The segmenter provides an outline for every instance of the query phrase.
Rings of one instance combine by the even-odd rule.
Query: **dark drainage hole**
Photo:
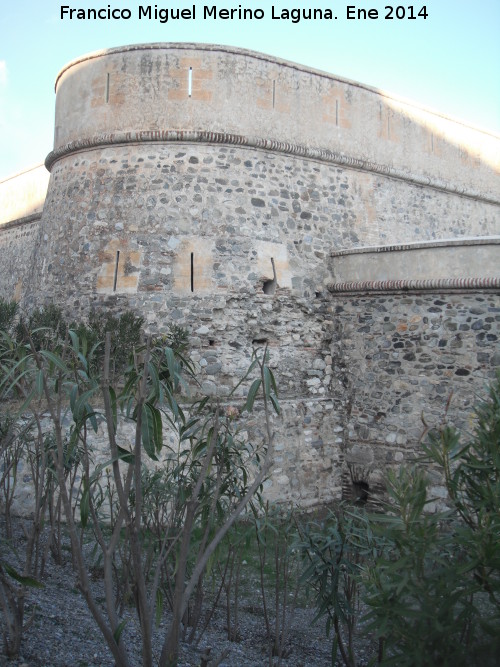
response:
[[[266,338],[256,338],[252,340],[252,344],[255,345],[262,345],[267,343],[268,339]]]
[[[369,486],[367,482],[361,481],[353,481],[352,485],[353,487],[353,496],[354,504],[360,506],[365,506],[368,501],[369,497]]]

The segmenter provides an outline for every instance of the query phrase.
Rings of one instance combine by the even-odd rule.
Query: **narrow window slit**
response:
[[[192,95],[192,75],[193,71],[191,66],[189,69],[188,78],[188,96],[191,97]]]
[[[109,103],[110,82],[110,73],[107,73],[106,84],[106,92],[105,99],[106,103]]]
[[[191,292],[194,292],[194,254],[195,253],[191,252],[190,257],[190,286]]]
[[[340,125],[339,124],[339,102],[340,101],[336,100],[336,126]]]
[[[118,271],[119,263],[120,251],[116,251],[116,258],[114,275],[113,290],[115,293],[117,286]]]
[[[272,103],[273,109],[275,108],[276,90],[276,82],[277,81],[273,80],[273,86]]]

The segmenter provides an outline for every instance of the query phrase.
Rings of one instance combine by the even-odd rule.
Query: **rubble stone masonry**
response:
[[[9,220],[0,220],[0,295],[18,299],[25,310],[55,301],[72,317],[85,317],[91,309],[133,310],[145,317],[149,332],[164,332],[171,323],[187,328],[205,393],[227,396],[247,368],[254,347],[268,343],[284,414],[276,420],[276,462],[266,490],[269,497],[311,506],[352,495],[358,487],[369,488],[374,503],[381,494],[386,468],[406,463],[418,455],[423,413],[429,423],[441,420],[452,392],[448,418],[468,428],[476,398],[500,365],[498,338],[500,315],[499,139],[362,85],[252,52],[224,47],[183,44],[152,44],[113,49],[83,57],[64,68],[57,79],[55,145],[46,162],[51,174],[41,220],[12,213]],[[259,413],[248,424],[249,434],[258,437]]]

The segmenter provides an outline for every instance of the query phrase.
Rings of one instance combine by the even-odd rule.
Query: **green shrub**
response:
[[[425,459],[420,467],[403,468],[387,477],[388,502],[383,514],[370,515],[342,506],[323,522],[309,522],[302,530],[302,551],[305,561],[302,578],[313,592],[317,611],[316,618],[326,618],[327,635],[333,627],[332,666],[339,650],[345,666],[354,667],[356,662],[353,640],[359,615],[359,601],[368,609],[360,625],[364,633],[371,633],[378,642],[378,655],[372,657],[377,664],[401,667],[468,666],[487,667],[497,665],[500,652],[500,374],[476,409],[474,431],[467,439],[447,424],[431,432],[423,444]],[[431,513],[428,506],[434,501],[426,472],[429,466],[440,472],[449,495],[447,509]]]
[[[12,301],[7,301],[1,298],[0,299],[0,331],[10,332],[13,327],[15,318],[18,310],[18,306],[16,302]]]
[[[399,475],[389,475],[388,490],[392,501],[385,516],[372,517],[372,523],[383,537],[383,545],[374,561],[365,568],[366,602],[369,606],[370,627],[384,642],[385,650],[380,664],[414,667],[425,666],[496,665],[500,649],[500,376],[489,390],[488,397],[477,406],[474,432],[464,445],[458,431],[447,425],[431,433],[423,446],[429,463],[437,464],[442,471],[449,498],[450,510],[426,514],[426,505],[433,500],[429,495],[429,486],[425,472],[416,468],[400,470]]]
[[[326,633],[328,637],[333,628],[332,659],[332,667],[335,663],[339,651],[345,667],[355,667],[357,663],[354,645],[354,638],[358,631],[360,592],[360,574],[362,565],[369,559],[376,545],[370,525],[362,511],[342,505],[335,511],[330,511],[323,522],[305,522],[301,529],[301,550],[303,555],[304,565],[302,580],[313,594],[316,611],[315,620],[326,619]]]
[[[108,311],[92,311],[89,316],[88,323],[71,324],[71,329],[75,330],[83,345],[86,353],[94,350],[90,361],[91,369],[95,374],[101,371],[104,358],[104,341],[108,332],[112,334],[111,358],[112,362],[112,374],[120,373],[124,370],[134,349],[140,346],[142,338],[144,318],[136,315],[131,311],[126,311],[117,317]]]
[[[374,560],[366,566],[364,582],[366,588],[365,601],[370,609],[368,616],[369,626],[383,642],[385,650],[381,664],[413,667],[437,665],[463,664],[464,643],[469,636],[472,620],[472,611],[469,591],[464,589],[464,579],[458,575],[463,556],[463,548],[455,543],[451,515],[425,513],[428,486],[425,473],[415,467],[389,476],[388,491],[392,501],[389,514],[372,518],[373,527],[379,532],[382,543]]]
[[[265,353],[255,355],[240,385],[257,371],[241,411],[234,406],[223,407],[216,397],[179,403],[180,387],[187,387],[183,374],[195,385],[194,365],[180,352],[185,350],[185,335],[179,328],[170,333],[179,350],[164,344],[168,337],[140,343],[142,319],[126,313],[119,320],[108,314],[91,316],[89,325],[68,329],[57,308],[35,312],[20,330],[21,341],[4,334],[0,351],[0,394],[9,395],[14,392],[23,400],[19,414],[30,410],[38,430],[37,440],[44,476],[52,475],[54,483],[39,500],[38,526],[44,517],[43,503],[52,502],[51,525],[65,523],[80,589],[119,667],[130,667],[126,638],[121,635],[128,619],[121,616],[129,598],[135,602],[142,641],[142,664],[146,667],[173,667],[177,662],[182,619],[215,551],[238,518],[259,493],[271,467],[273,437],[269,412],[271,406],[279,413],[276,384]],[[105,609],[99,605],[89,584],[90,573],[82,539],[91,532],[102,562]],[[263,397],[265,434],[252,441],[239,433],[240,413],[251,411],[258,393]],[[162,616],[166,592],[170,595],[171,621],[165,631],[160,657],[153,656],[152,635]],[[93,442],[89,433],[98,431],[100,422],[106,438],[106,463],[92,466]],[[159,474],[142,474],[146,460],[153,471],[159,465]],[[46,451],[44,432],[51,430],[50,452]],[[0,571],[0,596],[8,584]],[[98,356],[102,336],[106,339],[101,363]],[[15,634],[20,639],[22,622]],[[58,552],[59,541],[51,542]],[[112,347],[111,332],[116,341]]]
[[[27,317],[21,317],[15,329],[15,336],[18,341],[26,343],[31,339],[36,349],[52,349],[57,342],[64,339],[67,331],[67,326],[61,308],[49,303],[46,307],[36,309]]]

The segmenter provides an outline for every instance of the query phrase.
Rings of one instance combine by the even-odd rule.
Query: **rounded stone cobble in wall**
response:
[[[30,268],[27,258],[33,256],[39,234],[39,220],[37,215],[35,219],[18,224],[9,225],[0,230],[0,298],[7,300],[14,299],[19,302],[26,289],[28,272]]]
[[[345,390],[349,401],[349,412],[346,416],[345,431],[347,435],[345,446],[347,462],[352,456],[354,464],[364,464],[369,471],[389,465],[398,465],[418,458],[420,439],[427,425],[436,426],[445,419],[463,432],[470,432],[475,401],[481,396],[499,368],[498,337],[500,326],[500,302],[498,294],[395,294],[335,298],[335,317],[339,323],[342,361],[347,366]],[[364,456],[351,454],[360,443],[364,444]]]
[[[187,44],[147,44],[121,47],[86,55],[65,66],[57,78],[55,150],[48,163],[68,150],[95,145],[96,140],[103,142],[169,140],[176,136],[212,142],[260,143],[268,150],[272,148],[327,157],[355,167],[413,179],[423,185],[434,183],[437,187],[451,187],[458,192],[483,191],[497,201],[498,138],[420,108],[364,85],[254,52],[222,46]]]
[[[416,458],[422,429],[421,413],[434,420],[442,418],[449,393],[454,390],[461,401],[454,417],[472,409],[472,392],[480,389],[481,377],[473,363],[480,363],[487,374],[496,360],[493,352],[498,321],[487,322],[473,313],[486,297],[493,304],[496,296],[464,296],[460,303],[438,294],[353,296],[339,295],[326,297],[328,250],[383,240],[402,222],[387,216],[373,228],[360,192],[366,192],[366,174],[360,189],[357,172],[243,148],[153,145],[112,147],[66,157],[54,164],[51,187],[40,229],[35,269],[38,273],[36,301],[55,298],[73,318],[105,305],[117,312],[130,308],[144,315],[150,332],[163,332],[171,322],[190,330],[192,350],[200,365],[203,391],[227,396],[249,362],[254,345],[269,344],[282,398],[290,406],[283,421],[278,423],[277,441],[286,442],[286,453],[277,455],[277,472],[266,485],[267,497],[295,500],[305,506],[333,500],[349,493],[345,469],[380,495],[385,468]],[[432,224],[441,205],[441,217],[452,221],[445,234],[456,235],[458,220],[476,203],[468,201],[464,212],[452,196],[434,192],[427,205],[413,207],[412,227],[407,216],[400,236],[414,240],[437,233]],[[315,406],[306,422],[297,417],[306,401]],[[420,189],[400,187],[401,196],[421,198]],[[264,284],[274,278],[272,259],[276,272],[276,291],[265,295]],[[352,446],[363,445],[352,461]]]
[[[84,58],[64,69],[58,80],[55,151],[46,159],[52,173],[41,222],[29,229],[33,252],[8,230],[0,233],[0,243],[8,242],[9,262],[1,272],[3,294],[23,296],[23,309],[56,302],[71,319],[85,318],[92,309],[131,310],[144,316],[149,332],[162,333],[172,324],[187,328],[203,391],[226,399],[247,368],[254,348],[267,345],[280,390],[284,416],[276,421],[275,473],[265,486],[269,497],[314,506],[360,491],[381,494],[386,467],[401,465],[418,455],[422,412],[430,423],[442,419],[451,392],[449,420],[466,427],[475,397],[498,366],[499,292],[388,291],[391,276],[380,293],[329,293],[332,251],[491,235],[498,233],[498,200],[491,148],[478,133],[485,159],[478,165],[450,130],[460,125],[414,111],[366,87],[254,54],[218,47],[152,45],[127,47]],[[258,434],[259,414],[247,426]],[[189,91],[188,68],[192,68],[193,86]],[[434,134],[444,122],[448,133]]]
[[[326,258],[330,249],[379,244],[397,239],[414,241],[431,238],[438,233],[447,236],[460,236],[467,225],[469,235],[493,232],[494,215],[480,215],[478,203],[435,192],[431,198],[421,189],[306,160],[246,149],[209,146],[153,146],[114,146],[69,156],[55,163],[40,230],[33,277],[38,302],[62,292],[82,304],[84,311],[100,286],[116,293],[158,293],[168,300],[168,293],[189,292],[191,287],[184,262],[194,252],[194,295],[200,291],[224,293],[242,290],[260,291],[265,280],[273,279],[271,259],[276,253],[277,284],[307,298],[322,290],[328,278]],[[123,253],[134,252],[140,265],[129,271],[129,280],[112,281],[118,251]],[[474,228],[474,208],[478,208],[479,221]]]

